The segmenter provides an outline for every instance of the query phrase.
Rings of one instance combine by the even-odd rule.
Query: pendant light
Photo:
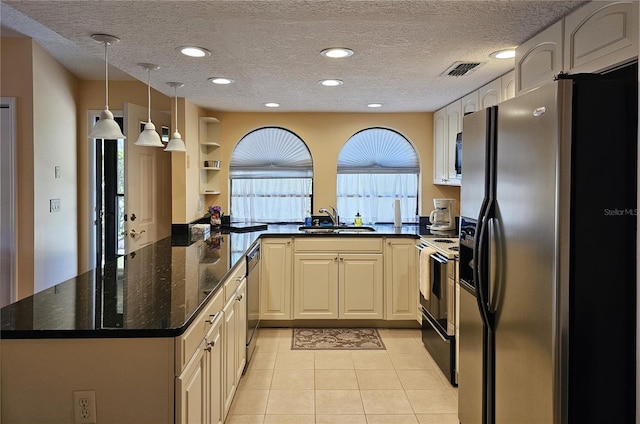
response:
[[[155,128],[155,126],[151,120],[151,102],[150,79],[150,71],[159,69],[159,66],[148,63],[141,63],[140,66],[147,70],[148,74],[148,119],[143,130],[134,144],[139,146],[148,147],[165,147],[162,143],[159,135]]]
[[[100,118],[94,125],[89,134],[89,138],[100,139],[126,139],[126,136],[122,132],[112,113],[109,109],[108,94],[108,46],[116,43],[120,41],[117,37],[105,34],[94,34],[90,36],[97,42],[104,43],[105,51],[105,108],[100,114]]]
[[[178,107],[177,88],[185,86],[180,82],[167,82],[167,85],[174,88],[175,106],[175,125],[173,134],[166,147],[164,150],[171,152],[186,152],[186,147],[181,135],[178,131]]]

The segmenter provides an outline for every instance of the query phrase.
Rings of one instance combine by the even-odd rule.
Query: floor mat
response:
[[[292,350],[384,350],[386,349],[377,329],[359,328],[293,328]]]

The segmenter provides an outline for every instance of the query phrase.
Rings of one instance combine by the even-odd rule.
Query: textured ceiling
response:
[[[151,87],[172,97],[174,91],[165,82],[176,81],[186,83],[177,93],[204,108],[228,111],[265,111],[264,102],[279,102],[281,112],[372,112],[366,105],[372,102],[383,103],[378,112],[433,111],[479,87],[513,68],[513,60],[490,59],[489,54],[497,50],[518,45],[581,5],[584,1],[522,1],[333,0],[155,1],[130,0],[112,1],[64,1],[2,0],[0,7],[1,36],[24,34],[33,38],[80,79],[104,79],[104,47],[90,38],[92,33],[105,33],[119,37],[121,41],[109,49],[110,79],[138,79],[146,83],[148,74],[137,63],[145,62],[157,64],[161,68],[151,74]],[[454,63],[476,61],[484,63],[470,74],[457,78],[440,75]],[[354,56],[344,60],[329,59],[319,55],[322,49],[336,46],[347,47],[355,51]],[[182,56],[175,48],[184,45],[197,45],[211,50],[212,56],[198,59]],[[216,86],[206,80],[214,75],[235,79],[234,85]],[[344,80],[343,86],[327,88],[317,84],[323,78],[336,78]]]

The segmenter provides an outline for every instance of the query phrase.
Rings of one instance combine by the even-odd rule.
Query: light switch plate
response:
[[[52,213],[56,212],[60,212],[61,208],[61,199],[57,198],[59,199],[50,199],[50,212]]]

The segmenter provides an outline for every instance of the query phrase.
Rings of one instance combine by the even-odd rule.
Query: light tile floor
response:
[[[387,349],[383,351],[318,350],[310,351],[291,350],[292,329],[260,329],[255,353],[241,380],[225,424],[457,424],[457,389],[450,385],[422,344],[420,330],[394,329],[378,329]]]

